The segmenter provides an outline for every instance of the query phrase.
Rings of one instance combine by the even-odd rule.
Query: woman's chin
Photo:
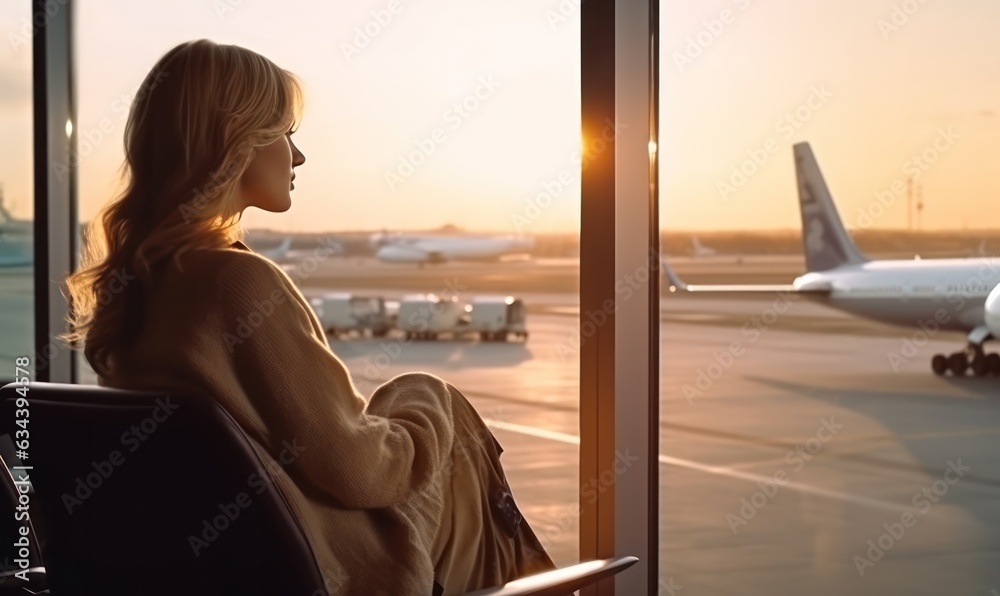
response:
[[[292,205],[290,191],[286,191],[283,195],[272,195],[265,197],[261,197],[254,201],[249,202],[248,207],[256,207],[263,211],[275,213],[282,213],[288,211]]]
[[[289,210],[291,206],[291,199],[289,195],[285,197],[272,202],[268,206],[265,210],[270,212],[277,213],[281,213],[285,212]]]

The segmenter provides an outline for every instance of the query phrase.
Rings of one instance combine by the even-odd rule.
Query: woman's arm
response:
[[[406,376],[378,393],[377,416],[365,411],[366,402],[357,391],[343,363],[316,334],[307,302],[285,273],[256,255],[226,251],[229,261],[215,277],[223,304],[222,338],[241,388],[268,425],[272,449],[280,452],[282,444],[296,445],[300,452],[290,467],[348,508],[376,508],[397,504],[422,488],[443,467],[453,442],[450,395],[446,383],[406,383]]]

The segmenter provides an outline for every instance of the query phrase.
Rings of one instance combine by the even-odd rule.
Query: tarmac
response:
[[[933,353],[955,351],[965,342],[961,334],[944,334],[914,346],[912,330],[857,319],[804,299],[792,299],[779,314],[772,299],[713,299],[672,296],[665,290],[661,303],[660,570],[662,594],[679,586],[689,594],[989,594],[1000,585],[1000,460],[991,449],[1000,434],[1000,379],[935,377],[928,367]],[[575,295],[555,291],[575,274],[567,263],[551,263],[523,277],[511,271],[460,266],[408,271],[396,278],[400,290],[368,288],[394,298],[422,284],[428,288],[447,280],[489,292],[491,279],[519,279],[509,290],[529,304],[531,338],[527,344],[499,344],[470,341],[422,342],[387,351],[385,340],[344,340],[331,343],[365,393],[396,374],[420,369],[440,375],[464,392],[490,424],[505,450],[502,460],[521,509],[559,565],[578,561],[578,523],[573,505],[586,496],[578,491],[579,364],[567,351],[577,327],[578,302]],[[677,262],[676,270],[693,282],[782,283],[801,273],[801,260],[761,258],[739,261]]]
[[[954,351],[964,343],[960,335],[941,334],[903,353],[914,331],[858,320],[805,300],[796,300],[778,314],[769,300],[682,298],[665,295],[661,303],[660,568],[661,594],[1000,594],[1000,458],[993,450],[1000,434],[1000,379],[935,377],[928,366],[933,353]],[[333,258],[296,280],[308,295],[348,289],[396,298],[412,291],[452,291],[461,297],[500,291],[523,297],[529,308],[529,342],[504,344],[477,340],[408,342],[400,338],[331,340],[331,349],[346,363],[363,395],[395,375],[418,370],[435,373],[462,390],[489,424],[505,450],[501,459],[518,505],[558,565],[578,561],[578,523],[573,505],[579,502],[579,364],[571,348],[578,312],[572,263],[515,263],[498,266],[460,265],[415,269]],[[11,275],[0,275],[0,325],[6,332],[0,355],[8,363],[19,350],[20,333],[30,333],[31,287]],[[754,277],[747,265],[769,271],[758,283],[790,282],[801,262],[763,262],[679,263],[676,271],[694,281],[738,283]],[[96,383],[90,372],[80,382]]]

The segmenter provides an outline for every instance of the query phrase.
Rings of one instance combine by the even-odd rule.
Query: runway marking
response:
[[[723,321],[723,315],[716,314],[696,313],[671,313],[669,314],[664,314],[661,316],[677,321],[695,322],[716,321]]]
[[[793,481],[789,481],[781,487],[800,492],[899,513],[912,511],[912,508],[880,500],[827,489]],[[752,482],[771,481],[772,477],[740,471],[729,467],[711,465],[666,455],[659,454],[659,463]],[[580,440],[578,436],[534,427],[484,418],[487,425],[498,429],[579,446]]]
[[[749,435],[668,422],[661,422],[661,427],[666,429],[723,439],[749,443],[772,447],[792,449],[802,440],[798,437],[787,437],[763,438]],[[886,434],[854,436],[850,438],[852,443],[867,442],[893,442],[931,439],[996,435],[1000,434],[1000,429],[992,428],[975,428],[952,431],[929,431],[921,433],[905,434]]]
[[[1000,429],[990,428],[977,428],[972,429],[951,431],[932,431],[920,433],[895,435],[884,435],[866,436],[851,438],[852,442],[860,442],[864,441],[871,442],[918,440],[965,437],[973,437],[995,435],[1000,434]]]
[[[747,468],[758,468],[762,466],[779,465],[788,462],[783,458],[772,458],[770,459],[751,461],[747,461],[740,463],[731,464],[727,467],[736,470]]]

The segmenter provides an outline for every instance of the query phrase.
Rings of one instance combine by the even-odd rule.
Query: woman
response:
[[[291,139],[301,110],[301,88],[293,75],[246,48],[200,40],[179,45],[163,56],[146,78],[130,110],[125,132],[127,189],[102,214],[89,235],[81,271],[67,279],[71,309],[66,341],[75,348],[84,343],[84,354],[106,387],[194,390],[216,398],[250,436],[255,448],[273,469],[284,469],[275,479],[304,526],[331,594],[428,595],[434,590],[449,594],[494,585],[555,567],[514,505],[499,462],[500,446],[468,401],[453,387],[435,376],[415,372],[382,384],[366,402],[343,364],[331,351],[317,317],[290,278],[273,263],[249,250],[240,240],[239,217],[248,206],[279,213],[289,209],[294,169],[306,160]]]

